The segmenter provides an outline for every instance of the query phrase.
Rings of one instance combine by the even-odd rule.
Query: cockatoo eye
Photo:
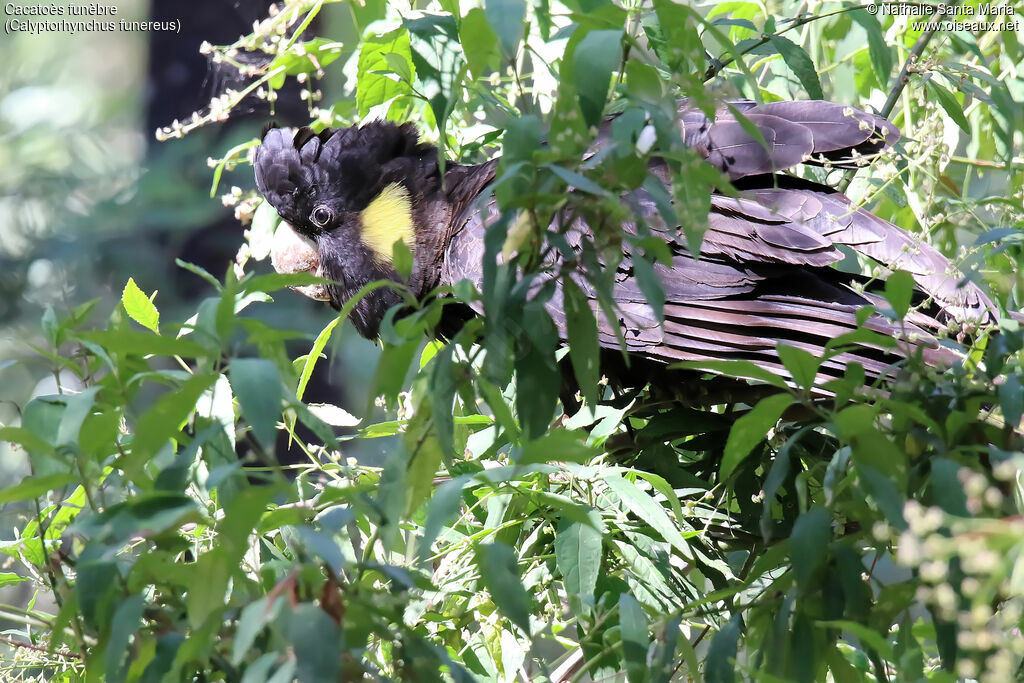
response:
[[[328,207],[323,205],[315,207],[310,217],[313,223],[322,228],[327,226],[332,220],[334,216],[332,210]]]

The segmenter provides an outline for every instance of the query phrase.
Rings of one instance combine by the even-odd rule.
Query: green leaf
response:
[[[231,661],[236,666],[244,660],[257,636],[265,627],[269,623],[276,620],[282,601],[277,599],[272,601],[267,597],[263,597],[248,604],[242,609],[237,621],[237,627],[232,644],[232,654]]]
[[[157,535],[175,527],[197,510],[195,502],[187,496],[161,492],[138,497],[107,507],[100,513],[84,518],[80,518],[77,524],[84,534],[98,540],[119,543],[134,537]]]
[[[619,598],[619,622],[621,631],[623,648],[623,657],[629,683],[640,683],[646,680],[647,670],[647,654],[650,643],[648,632],[648,622],[642,606],[633,596],[627,593],[620,593]]]
[[[903,516],[904,497],[891,479],[874,467],[856,462],[855,467],[864,491],[883,513],[891,525],[900,530],[907,529],[907,524]]]
[[[940,105],[957,125],[966,133],[970,136],[971,132],[970,125],[959,102],[954,94],[938,83],[933,79],[927,80],[927,89],[938,101]]]
[[[588,605],[592,603],[601,565],[602,551],[602,539],[604,528],[600,514],[593,510],[587,512],[587,522],[574,521],[568,517],[563,517],[558,524],[554,542],[555,556],[558,569],[562,576],[570,602],[579,608],[580,603]]]
[[[0,588],[13,585],[16,585],[28,580],[28,577],[23,577],[13,573],[2,572],[4,573],[0,573]]]
[[[429,558],[433,544],[440,534],[444,525],[456,515],[462,500],[463,490],[472,479],[472,475],[462,475],[442,484],[435,491],[428,505],[426,521],[423,526],[423,534],[418,544],[419,558],[422,563]]]
[[[251,278],[241,283],[246,292],[270,292],[290,287],[322,284],[329,281],[308,272],[301,272],[297,273],[275,273]]]
[[[659,533],[665,541],[681,552],[686,557],[692,556],[692,552],[686,543],[683,535],[669,517],[663,508],[649,495],[640,489],[633,483],[620,476],[614,474],[605,476],[604,480],[627,508]],[[694,534],[688,532],[688,537]]]
[[[372,383],[372,395],[384,395],[389,405],[394,405],[403,387],[415,354],[420,344],[420,338],[414,338],[399,344],[384,343]]]
[[[707,652],[705,670],[705,683],[732,683],[735,679],[735,662],[740,632],[740,614],[735,614],[728,623],[719,630],[712,640]]]
[[[965,517],[970,517],[967,507],[967,499],[963,485],[959,478],[960,465],[952,460],[944,458],[933,458],[931,462],[931,476],[929,482],[932,493],[932,500],[948,514]]]
[[[528,335],[515,359],[517,389],[516,394],[516,409],[526,437],[532,441],[546,434],[553,418],[561,383],[560,375],[554,356],[558,340],[558,333],[548,313],[540,306],[528,306],[523,314],[522,324]]]
[[[837,647],[829,647],[825,653],[825,659],[828,665],[829,670],[835,683],[861,683],[864,678],[863,674],[847,660],[842,651]]]
[[[884,634],[875,629],[860,623],[847,620],[823,620],[815,622],[819,625],[837,629],[844,632],[848,632],[860,640],[862,644],[875,650],[885,659],[893,659],[893,647]]]
[[[305,602],[293,609],[288,619],[288,636],[297,664],[295,676],[298,681],[334,681],[339,679],[339,671],[341,660],[341,644],[338,626],[320,606]]]
[[[141,468],[144,460],[156,454],[172,436],[178,433],[180,426],[195,408],[200,397],[215,381],[218,376],[210,373],[204,373],[193,376],[175,390],[166,393],[137,420],[131,445],[134,465]]]
[[[527,635],[531,633],[529,620],[531,600],[521,581],[518,570],[516,554],[512,548],[502,543],[480,544],[476,550],[476,558],[482,581],[500,612]]]
[[[911,303],[914,286],[914,280],[912,275],[905,271],[895,271],[885,280],[885,296],[898,319],[903,319],[907,313]]]
[[[394,242],[392,249],[392,264],[396,272],[403,280],[408,281],[414,265],[414,260],[412,251],[403,240],[399,239]]]
[[[16,485],[0,490],[0,505],[25,500],[37,498],[50,491],[61,488],[75,481],[76,477],[69,473],[58,473],[40,477],[27,477]],[[0,440],[9,440],[5,433],[16,428],[2,428],[0,432]]]
[[[651,484],[668,502],[677,519],[681,520],[684,519],[684,514],[681,506],[679,502],[679,496],[664,478],[657,474],[637,470],[636,475]]]
[[[789,449],[784,447],[776,455],[762,486],[764,499],[761,518],[759,523],[763,538],[767,541],[773,536],[772,510],[776,494],[779,488],[784,482],[788,476],[790,468],[790,460]],[[790,442],[796,437],[790,438]]]
[[[152,298],[145,295],[132,278],[129,278],[123,290],[121,301],[128,315],[138,323],[154,332],[159,333],[159,312],[152,302]]]
[[[511,61],[515,59],[519,45],[523,37],[525,26],[524,22],[526,7],[524,0],[486,0],[484,7],[487,20],[494,32],[498,36],[502,54],[505,59]]]
[[[1019,374],[1011,373],[1006,376],[1005,382],[998,389],[999,402],[1003,413],[1005,423],[1013,429],[1017,429],[1024,413],[1024,391]]]
[[[743,360],[724,360],[722,361],[687,361],[670,365],[667,369],[679,369],[706,370],[733,377],[746,378],[758,380],[782,389],[788,388],[786,382],[779,376],[749,361]]]
[[[121,330],[101,330],[81,332],[77,334],[78,338],[98,345],[109,352],[142,356],[151,355],[180,356],[186,358],[198,358],[207,355],[208,351],[198,343],[184,338],[175,338],[123,329]]]
[[[93,386],[73,394],[62,394],[59,398],[63,400],[65,407],[57,433],[56,445],[72,445],[79,442],[79,437],[83,424],[92,412],[96,395],[101,388]],[[50,400],[55,400],[59,397],[50,397]]]
[[[277,423],[281,416],[283,392],[282,384],[278,369],[271,360],[253,358],[236,358],[231,360],[228,373],[230,385],[241,406],[243,416],[258,441],[268,453],[272,453],[277,433]]]
[[[813,388],[818,369],[822,360],[805,350],[785,344],[781,342],[777,345],[777,351],[785,367],[798,385],[808,390]]]
[[[777,394],[763,399],[751,410],[738,419],[731,429],[725,447],[719,477],[723,481],[729,477],[737,466],[747,457],[756,445],[767,438],[768,430],[777,424],[783,413],[793,403],[793,398],[788,394]]]
[[[175,259],[175,264],[179,267],[198,276],[204,280],[219,292],[222,288],[221,283],[215,277],[202,267],[179,259]]]
[[[882,89],[886,88],[890,79],[893,66],[892,49],[885,37],[883,30],[876,16],[871,15],[863,10],[855,10],[850,13],[851,18],[864,28],[867,35],[869,56],[877,81]]]
[[[468,65],[474,77],[478,79],[482,78],[492,71],[497,64],[499,55],[498,46],[498,39],[488,22],[485,11],[478,7],[474,7],[468,11],[459,26],[459,34]]]
[[[619,65],[622,53],[622,31],[617,29],[593,30],[586,34],[576,47],[573,56],[572,81],[579,99],[579,104],[585,123],[589,126],[597,125],[601,119],[611,83],[612,72]]]
[[[403,81],[410,84],[414,78],[412,62],[405,56],[397,53],[389,52],[383,55],[388,65],[389,69]]]
[[[407,66],[403,73],[415,74],[408,31],[403,28],[399,28],[382,35],[365,37],[361,46],[358,61],[358,79],[356,87],[356,99],[359,115],[364,118],[373,107],[383,104],[394,98],[412,93],[410,79],[394,78],[387,74],[394,71],[388,60],[404,59]]]
[[[343,45],[337,41],[321,37],[317,37],[307,41],[299,43],[291,49],[283,51],[275,58],[267,68],[268,72],[282,67],[284,69],[277,78],[271,80],[270,84],[274,89],[282,87],[286,75],[294,76],[303,73],[314,73],[338,59],[342,54]],[[304,23],[294,32],[295,37],[302,34],[308,23]]]
[[[600,451],[587,445],[584,440],[584,436],[578,431],[563,429],[553,429],[538,438],[527,442],[523,445],[519,457],[515,459],[518,464],[535,464],[558,461],[581,463],[587,463],[599,455]]]
[[[423,396],[420,401],[412,418],[409,422],[404,437],[404,443],[411,456],[406,469],[405,485],[407,490],[406,511],[411,514],[417,510],[421,503],[427,499],[433,490],[433,482],[444,456],[443,450],[434,425],[433,417],[434,407],[430,396]]]
[[[610,193],[592,180],[580,174],[565,168],[556,164],[544,164],[543,167],[548,169],[564,181],[575,189],[591,194],[604,197],[611,197]]]
[[[92,560],[79,557],[76,564],[76,581],[74,586],[80,607],[81,613],[87,624],[96,626],[100,620],[107,621],[111,615],[114,592],[117,587],[118,572],[115,564],[111,562]]]
[[[140,626],[145,605],[145,596],[136,594],[120,601],[113,616],[109,638],[107,640],[104,656],[106,680],[112,681],[124,680],[125,657],[128,652],[131,636]]]
[[[301,400],[310,379],[315,366],[328,342],[334,330],[343,319],[341,316],[338,316],[324,327],[324,328],[318,335],[309,353],[305,356],[300,374],[296,392],[297,398]]]
[[[791,559],[798,586],[802,593],[808,593],[814,573],[825,563],[831,538],[831,516],[824,508],[814,507],[799,516],[793,527],[789,542]]]
[[[649,306],[653,309],[656,319],[661,323],[664,319],[664,310],[665,294],[660,279],[656,274],[650,261],[646,257],[634,252],[632,256],[632,266],[639,286]]]
[[[811,99],[824,99],[822,88],[814,64],[803,48],[788,39],[778,35],[773,35],[769,38],[773,47],[779,52],[787,66],[791,69],[803,86]]]

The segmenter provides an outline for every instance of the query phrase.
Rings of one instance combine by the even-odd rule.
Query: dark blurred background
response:
[[[258,0],[211,0],[201,3],[154,0],[150,3],[120,1],[116,19],[180,21],[181,32],[11,33],[0,45],[0,172],[0,425],[18,424],[20,407],[34,395],[54,393],[53,369],[31,347],[46,345],[39,322],[48,307],[60,315],[93,298],[102,299],[91,322],[99,326],[115,307],[129,276],[146,292],[159,291],[155,300],[164,322],[182,322],[194,312],[200,300],[215,293],[202,279],[175,266],[175,258],[194,263],[223,279],[243,241],[243,228],[219,197],[237,186],[246,192],[254,186],[249,165],[225,173],[213,199],[210,195],[213,172],[206,161],[255,136],[269,117],[289,125],[309,122],[308,108],[295,87],[281,91],[273,115],[264,101],[245,102],[226,123],[199,129],[183,138],[158,143],[153,131],[206,108],[212,96],[245,85],[231,67],[211,63],[200,51],[201,43],[230,44],[266,15],[270,3]],[[339,404],[359,414],[366,404],[374,348],[345,325],[333,347],[331,364],[321,363],[305,399]],[[334,316],[330,308],[286,291],[276,294],[277,303],[252,306],[246,313],[280,326],[316,334]],[[27,474],[22,455],[0,443],[0,488]],[[353,23],[343,4],[325,7],[317,22],[330,22],[333,35],[347,35]],[[327,92],[343,92],[345,54],[320,85]],[[293,350],[295,357],[308,351],[309,343],[299,341]],[[267,263],[251,263],[248,269],[269,270]],[[387,445],[370,445],[379,454]]]

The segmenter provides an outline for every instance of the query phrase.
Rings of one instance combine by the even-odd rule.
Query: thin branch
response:
[[[969,158],[957,156],[951,156],[949,159],[951,163],[971,166],[981,168],[990,168],[1000,170],[1006,170],[1007,166],[1020,168],[1024,168],[1024,158],[1020,157],[1013,158],[1006,162],[1000,162]]]
[[[813,14],[792,19],[788,25],[772,34],[765,34],[756,42],[744,48],[739,54],[745,55],[770,42],[772,37],[779,36],[791,30],[822,19],[852,11],[864,9],[876,3],[872,2],[843,8],[822,14]],[[735,57],[730,57],[723,60],[712,59],[704,78],[705,82],[715,77],[725,68],[736,61]]]
[[[82,654],[64,650],[58,651],[52,651],[48,648],[14,639],[7,636],[0,635],[0,641],[17,648],[26,649],[72,659],[85,660]]]

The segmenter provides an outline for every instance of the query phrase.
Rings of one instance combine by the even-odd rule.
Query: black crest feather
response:
[[[388,183],[404,177],[410,164],[421,166],[425,163],[436,167],[436,148],[419,142],[417,129],[411,124],[400,125],[384,121],[374,121],[359,127],[327,128],[318,133],[307,127],[295,129],[270,126],[264,132],[261,145],[256,150],[254,163],[257,188],[285,220],[300,228],[314,206],[328,197],[339,202],[346,210],[359,211]]]

